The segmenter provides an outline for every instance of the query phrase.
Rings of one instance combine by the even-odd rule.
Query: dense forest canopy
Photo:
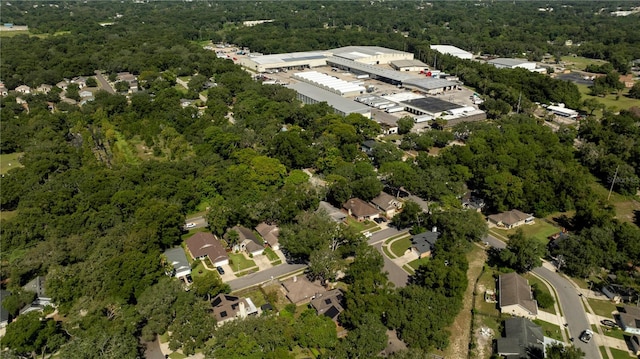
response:
[[[553,133],[532,115],[533,102],[562,102],[579,108],[582,96],[574,84],[519,70],[499,70],[487,65],[440,56],[438,67],[453,73],[485,95],[490,121],[417,134],[404,128],[398,149],[392,142],[378,142],[370,157],[359,151],[362,142],[379,136],[380,125],[359,115],[337,116],[327,104],[301,105],[292,89],[255,82],[247,72],[201,47],[210,41],[225,41],[266,53],[320,49],[350,45],[375,45],[414,52],[417,58],[433,63],[430,44],[449,43],[477,53],[534,58],[571,53],[607,60],[622,73],[631,59],[640,58],[640,24],[636,16],[612,17],[607,13],[629,3],[443,2],[160,2],[64,2],[44,3],[16,2],[0,4],[0,22],[29,26],[29,32],[1,38],[0,78],[10,90],[24,83],[33,87],[102,70],[109,77],[126,70],[138,76],[140,92],[127,96],[98,91],[94,100],[80,107],[61,101],[59,92],[23,95],[29,109],[17,103],[14,92],[0,100],[0,154],[21,153],[20,164],[0,178],[0,209],[14,214],[0,225],[2,287],[14,292],[7,307],[13,317],[33,297],[19,288],[36,276],[45,276],[59,315],[55,321],[30,314],[11,323],[1,344],[17,355],[34,357],[59,351],[62,358],[134,358],[142,353],[140,341],[171,331],[170,347],[189,354],[202,349],[207,357],[261,357],[266,348],[274,358],[289,358],[296,347],[320,349],[330,358],[374,357],[386,345],[386,329],[393,329],[414,353],[444,349],[449,343],[448,327],[461,307],[467,280],[466,250],[487,233],[483,216],[460,209],[459,197],[470,187],[484,197],[491,212],[517,208],[539,215],[576,211],[568,223],[575,234],[554,252],[565,256],[569,273],[584,276],[605,267],[637,287],[638,279],[629,275],[629,264],[640,265],[639,227],[617,220],[612,209],[593,188],[609,184],[612,169],[625,181],[613,182],[615,192],[633,196],[639,180],[640,117],[631,110],[617,114],[605,111],[603,120],[589,119],[577,130],[567,127]],[[285,308],[278,316],[262,317],[217,328],[211,313],[210,297],[230,291],[214,272],[196,280],[190,293],[165,276],[160,253],[182,243],[184,216],[207,206],[210,231],[221,237],[234,225],[254,226],[263,221],[282,226],[282,244],[294,260],[309,261],[311,276],[327,282],[344,273],[345,310],[338,319],[349,335],[337,340],[334,323],[311,312]],[[435,226],[443,233],[428,264],[419,268],[405,288],[394,288],[383,271],[383,258],[353,227],[338,228],[316,209],[321,199],[338,205],[353,197],[371,200],[386,186],[407,189],[431,203],[431,215],[410,200],[393,224],[416,233]],[[190,84],[208,97],[200,109],[180,106],[182,98],[198,99],[199,91],[178,91],[176,79],[191,75]],[[328,185],[324,188],[312,186],[302,168],[309,168]],[[274,19],[273,23],[243,28],[242,20]],[[448,146],[457,133],[465,133],[463,146]],[[203,90],[209,79],[218,86]],[[567,48],[565,39],[581,45]],[[439,157],[427,152],[438,146]]]

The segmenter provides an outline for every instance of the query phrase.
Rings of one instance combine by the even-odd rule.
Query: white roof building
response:
[[[365,87],[339,79],[339,78],[315,71],[311,71],[309,72],[296,73],[292,76],[294,78],[339,95],[342,96],[352,96],[362,94],[366,91]]]
[[[536,63],[529,61],[525,59],[500,58],[499,58],[487,61],[488,63],[493,65],[497,68],[508,68],[512,69],[519,68],[523,68],[533,72],[536,68]]]
[[[456,57],[463,59],[473,59],[473,54],[471,53],[451,45],[431,45],[430,48],[438,52]]]
[[[367,106],[320,88],[310,84],[301,82],[288,85],[285,87],[295,90],[298,94],[298,99],[306,104],[313,104],[322,102],[326,102],[329,106],[333,107],[335,112],[343,116],[353,113],[357,113],[362,115],[367,118],[371,118],[371,109]]]

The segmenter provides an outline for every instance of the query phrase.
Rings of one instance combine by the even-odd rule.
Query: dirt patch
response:
[[[445,353],[445,357],[450,358],[467,358],[471,341],[470,333],[472,316],[471,311],[473,307],[474,294],[473,296],[474,288],[477,278],[481,275],[483,266],[486,261],[486,252],[477,244],[467,256],[469,263],[469,269],[467,273],[468,285],[464,295],[463,307],[453,323],[448,329],[452,334],[450,340],[450,344]]]
[[[494,331],[487,327],[481,327],[476,329],[474,333],[474,337],[476,341],[476,358],[486,358],[491,354],[492,350],[492,340],[494,336]]]

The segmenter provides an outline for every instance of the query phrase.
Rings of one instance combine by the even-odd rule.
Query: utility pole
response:
[[[520,92],[517,105],[517,112],[515,113],[519,114],[520,110],[521,102],[521,90]]]
[[[614,185],[617,178],[617,174],[619,169],[619,165],[618,165],[615,172],[613,180],[611,184],[610,190],[607,199],[607,201],[609,201],[613,188]]]

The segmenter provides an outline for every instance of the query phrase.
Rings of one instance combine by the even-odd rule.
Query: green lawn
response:
[[[242,253],[229,253],[229,264],[232,269],[236,272],[242,271],[256,266],[254,261],[246,258]]]
[[[556,300],[555,297],[555,293],[551,293],[548,288],[543,281],[533,275],[529,273],[528,273],[523,276],[529,281],[529,283],[532,287],[534,284],[543,292],[545,292],[550,295]],[[544,308],[544,311],[556,314],[555,307],[556,306],[553,306],[549,308]]]
[[[588,302],[595,314],[608,318],[612,318],[612,312],[616,310],[616,306],[612,303],[607,300],[600,300],[588,298]]]
[[[118,155],[128,164],[135,164],[139,163],[139,158],[137,157],[137,153],[121,133],[114,131],[116,140],[114,145],[114,149],[117,150],[114,154]]]
[[[531,224],[522,225],[513,229],[508,230],[495,228],[492,228],[492,232],[498,233],[503,237],[507,237],[512,234],[515,234],[517,230],[521,229],[525,236],[534,238],[545,245],[549,244],[548,243],[548,236],[549,236],[560,231],[561,229],[553,225],[548,223],[542,219],[536,218],[535,223]]]
[[[415,260],[408,263],[409,266],[414,269],[418,269],[419,266],[423,264],[425,264],[431,259],[428,257],[424,257],[426,258],[420,258]]]
[[[266,247],[264,251],[264,253],[271,262],[278,260],[279,260],[279,258],[272,248]]]
[[[564,56],[560,59],[565,63],[565,67],[569,69],[585,70],[586,66],[592,64],[601,65],[607,63],[607,61],[597,59],[593,59],[582,57]]]
[[[396,256],[389,250],[387,246],[383,246],[382,249],[384,253],[387,257],[391,259],[396,258]]]
[[[630,89],[624,89],[621,93],[619,98],[617,94],[609,94],[604,97],[596,96],[591,96],[589,86],[582,84],[576,84],[582,96],[582,100],[593,98],[608,108],[614,109],[614,112],[629,108],[633,106],[637,106],[638,100],[626,96],[629,92]],[[600,110],[594,113],[595,115],[601,114]]]
[[[563,340],[561,332],[562,329],[558,326],[541,320],[533,320],[533,322],[542,327],[545,336],[558,340],[562,341]]]
[[[6,174],[10,169],[24,167],[18,160],[23,154],[22,152],[15,152],[17,153],[0,154],[0,174]]]
[[[408,235],[410,236],[410,235],[406,233],[402,233],[385,240],[385,244],[389,244],[390,243],[396,239],[401,238]]]
[[[624,340],[624,331],[618,328],[611,328],[604,326],[602,326],[602,328],[604,335],[622,340]]]
[[[391,244],[390,249],[393,254],[397,257],[401,257],[405,254],[406,250],[410,248],[412,244],[411,241],[411,237],[406,237],[397,240]]]
[[[610,350],[613,356],[613,359],[622,359],[637,358],[636,356],[632,356],[626,351],[621,350],[614,348],[610,348]]]
[[[346,220],[347,225],[348,225],[353,228],[357,231],[360,232],[377,227],[376,223],[371,221],[359,222],[351,217],[347,217]]]
[[[13,211],[0,211],[0,220],[11,220],[11,219],[16,217],[18,213],[17,209]]]
[[[187,356],[181,353],[177,352],[172,352],[169,356],[170,359],[182,359],[187,358]]]
[[[599,346],[599,349],[603,359],[610,359],[607,354],[606,350],[604,346]]]

